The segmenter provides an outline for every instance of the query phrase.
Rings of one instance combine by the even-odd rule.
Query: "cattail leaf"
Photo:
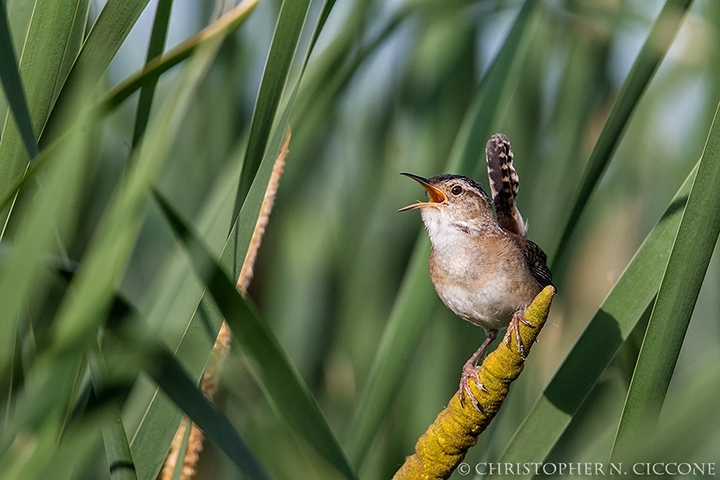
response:
[[[25,94],[18,70],[17,57],[14,50],[5,7],[1,7],[0,12],[0,79],[16,125],[28,154],[29,158],[34,158],[39,153]]]
[[[310,0],[297,0],[295,1],[283,1],[281,7],[273,38],[253,114],[247,148],[245,154],[239,188],[234,210],[235,214],[239,214],[244,198],[266,153],[270,136],[285,85],[310,5]]]
[[[633,444],[636,438],[653,429],[661,410],[672,378],[683,341],[720,232],[720,108],[719,104],[709,134],[670,255],[650,318],[630,386],[613,448],[613,458],[620,458]]]
[[[195,272],[202,280],[233,332],[233,338],[239,342],[243,351],[254,360],[252,369],[268,396],[291,427],[321,454],[324,458],[347,478],[357,478],[310,392],[275,337],[256,311],[250,307],[236,289],[235,283],[228,278],[221,267],[212,257],[197,236],[175,211],[171,205],[156,192],[156,198],[175,233],[185,246]]]
[[[168,31],[173,0],[160,0],[157,6],[145,64],[158,57],[163,53]],[[142,86],[139,99],[138,104],[133,137],[133,147],[138,144],[146,128],[148,121],[157,83],[157,79],[152,79],[146,84]]]
[[[150,0],[108,0],[89,32],[61,88],[47,122],[43,121],[40,142],[42,148],[58,138],[60,134],[68,129],[84,106],[83,100],[95,87]]]
[[[18,112],[23,133],[18,130],[18,126],[12,118],[10,112],[6,115],[0,138],[0,195],[5,195],[11,186],[21,178],[27,166],[29,158],[25,149],[23,137],[33,133],[33,139],[41,132],[53,105],[56,86],[59,81],[68,48],[72,46],[73,33],[80,0],[37,0],[34,6],[22,47],[18,49],[19,65],[19,74],[32,127],[30,132],[23,120],[22,106]],[[0,210],[0,238],[5,234],[5,222],[10,212],[10,207]],[[12,105],[22,101],[23,93],[18,91],[6,92],[20,97],[13,99]],[[14,69],[13,61],[9,58],[2,63],[4,69]],[[38,153],[31,145],[31,152]]]
[[[622,344],[628,337],[657,293],[672,244],[677,232],[690,189],[697,172],[695,167],[678,191],[663,215],[647,237],[555,374],[541,396],[528,414],[499,458],[499,462],[542,462],[551,451]]]
[[[637,57],[589,158],[579,186],[570,205],[571,209],[563,224],[557,245],[549,256],[553,269],[562,261],[567,245],[581,215],[591,195],[600,181],[619,143],[622,134],[635,108],[672,43],[693,0],[668,0],[656,20],[641,51]]]
[[[281,115],[275,122],[274,133],[270,136],[269,145],[256,172],[248,193],[243,202],[240,214],[234,212],[232,216],[232,227],[218,262],[229,277],[237,278],[244,262],[274,165],[284,139],[290,110],[306,63],[311,53],[308,49],[304,55],[300,74],[296,80]],[[138,476],[142,479],[154,478],[164,458],[164,453],[158,455],[158,449],[151,446],[165,445],[169,447],[181,418],[164,396],[150,394],[144,413],[131,440],[133,452],[138,463],[148,469]],[[199,379],[209,356],[224,317],[213,301],[206,299],[202,291],[176,350],[176,357],[190,369],[193,377]],[[266,81],[274,85],[270,90],[286,85],[288,71],[277,66],[278,61],[274,60],[275,67],[264,74],[269,76]],[[275,43],[296,50],[296,45],[290,40],[299,41],[295,36],[297,27],[287,30],[276,29],[275,35],[282,37]],[[117,93],[122,95],[136,84],[128,84],[128,88]],[[305,20],[304,16],[292,18],[300,23]],[[284,13],[288,15],[295,10],[291,8]],[[285,25],[287,18],[277,24]],[[275,108],[270,101],[267,108]],[[236,163],[244,165],[244,160]],[[271,90],[267,95],[275,94]],[[172,51],[165,56],[173,55]]]

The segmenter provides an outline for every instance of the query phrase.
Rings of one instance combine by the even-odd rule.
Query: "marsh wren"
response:
[[[544,287],[552,283],[551,273],[548,268],[546,256],[540,247],[527,238],[526,226],[516,207],[519,179],[512,164],[513,156],[507,136],[497,133],[487,142],[486,153],[488,177],[496,213],[494,214],[490,199],[481,186],[472,179],[460,175],[444,174],[426,178],[411,173],[401,173],[420,183],[427,191],[428,201],[415,203],[399,210],[419,209],[432,244],[429,263],[431,281],[444,304],[461,318],[484,329],[488,338],[464,365],[460,383],[460,400],[468,396],[477,410],[479,406],[468,385],[468,378],[472,376],[479,388],[484,389],[478,377],[476,366],[481,355],[497,336],[499,329],[506,327],[514,330],[520,354],[524,357],[524,349],[517,330],[518,322],[528,323],[523,318],[524,310]]]

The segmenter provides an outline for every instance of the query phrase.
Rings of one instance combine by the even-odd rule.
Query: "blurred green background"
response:
[[[418,212],[394,213],[424,195],[418,185],[397,174],[407,171],[427,176],[447,172],[448,159],[457,154],[489,69],[509,35],[522,1],[340,0],[334,4],[303,72],[302,55],[312,40],[311,25],[304,28],[289,76],[288,86],[302,75],[289,119],[293,134],[284,174],[248,294],[308,386],[341,444],[352,443],[352,426],[417,240],[424,235]],[[720,3],[710,0],[694,0],[676,37],[626,125],[616,149],[554,271],[558,291],[549,320],[500,413],[467,456],[466,463],[495,462],[702,153],[720,95]],[[497,107],[480,114],[489,135],[472,139],[464,172],[487,186],[482,148],[491,133],[504,132],[511,140],[520,181],[519,208],[529,225],[529,236],[553,257],[583,171],[626,78],[664,2],[660,1],[538,0],[504,76],[485,90],[484,106],[496,101]],[[156,184],[165,197],[205,236],[211,218],[220,218],[208,247],[219,256],[231,216],[217,205],[230,207],[281,2],[262,0],[241,27],[226,39],[190,101]],[[408,355],[389,356],[403,367],[366,455],[348,452],[361,478],[389,478],[413,450],[414,443],[456,391],[462,365],[484,338],[483,331],[456,318],[432,293],[422,289],[426,323],[412,339]],[[697,392],[717,389],[720,348],[720,264],[712,259],[678,361],[661,418],[677,445],[703,438],[698,449],[651,447],[645,461],[720,462],[720,417],[691,406]],[[336,474],[289,428],[252,376],[252,359],[235,347],[226,361],[216,402],[275,478],[335,478]],[[557,462],[607,462],[643,335],[643,320],[602,375],[548,458]],[[80,261],[129,166],[138,93],[96,126],[88,148],[93,159],[80,195],[77,226],[70,238],[68,258]],[[151,316],[180,257],[180,248],[159,208],[150,202],[119,289],[144,317]],[[96,94],[113,87],[143,66],[157,2],[150,2],[104,75]],[[214,0],[174,0],[166,49],[200,31],[231,6]],[[211,442],[206,443],[196,478],[241,478],[236,466]],[[18,58],[34,1],[4,0]],[[198,301],[194,296],[167,310],[163,336],[181,336]],[[73,478],[110,478],[101,443],[72,473]],[[2,379],[4,423],[13,417],[21,367],[15,362]],[[150,118],[152,123],[177,82],[181,66],[162,75]],[[29,344],[21,327],[15,359],[29,366],[42,347]],[[145,404],[129,396],[122,414],[130,426],[143,415]],[[8,250],[22,225],[22,214],[13,213],[3,244]],[[59,301],[46,294],[36,314],[50,322]],[[306,26],[320,15],[324,2],[312,1]],[[89,2],[88,27],[102,9],[103,1]],[[7,114],[7,102],[0,96],[0,114]],[[19,461],[11,448],[7,462]]]

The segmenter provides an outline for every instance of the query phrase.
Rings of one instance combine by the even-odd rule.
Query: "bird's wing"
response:
[[[547,257],[544,251],[536,244],[530,240],[526,239],[523,239],[526,247],[522,249],[527,264],[530,271],[533,276],[543,288],[548,285],[552,285],[552,275],[547,263]]]

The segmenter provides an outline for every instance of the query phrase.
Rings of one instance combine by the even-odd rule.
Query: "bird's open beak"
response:
[[[418,202],[400,209],[396,212],[401,212],[426,206],[433,205],[445,202],[447,198],[445,194],[439,189],[429,184],[428,179],[411,173],[406,173],[404,172],[400,174],[415,180],[424,187],[428,194],[429,200],[426,202]]]

